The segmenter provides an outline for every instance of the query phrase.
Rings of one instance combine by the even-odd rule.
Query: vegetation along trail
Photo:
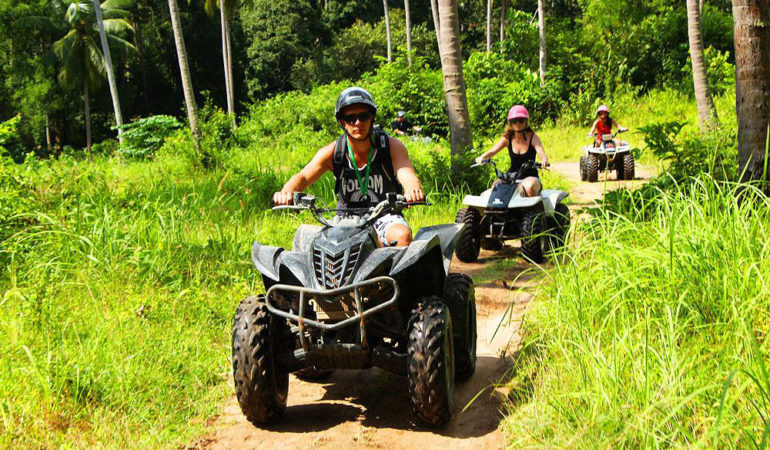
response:
[[[511,259],[505,264],[511,266],[503,271],[495,270],[495,262],[516,257],[512,248],[506,247],[507,251],[496,253],[483,252],[477,263],[466,264],[453,260],[452,271],[467,273],[476,279],[476,292],[478,331],[478,355],[476,372],[469,380],[457,383],[455,393],[455,417],[446,428],[434,430],[416,425],[410,410],[406,379],[378,369],[359,371],[338,371],[322,382],[305,382],[291,375],[287,408],[282,422],[269,428],[257,428],[246,420],[233,396],[215,424],[216,431],[196,443],[195,447],[216,449],[229,448],[289,448],[310,447],[333,448],[356,446],[380,448],[405,448],[418,441],[423,448],[504,448],[504,439],[499,426],[503,417],[502,401],[506,390],[496,387],[512,364],[511,357],[519,342],[517,331],[532,296],[529,290],[533,274],[524,271],[530,266]],[[504,279],[517,281],[511,286]]]

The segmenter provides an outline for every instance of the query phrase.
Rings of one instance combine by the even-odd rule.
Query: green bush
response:
[[[146,158],[152,156],[161,146],[165,138],[171,134],[176,129],[181,127],[181,123],[174,117],[165,115],[158,115],[140,119],[118,127],[122,129],[123,144],[119,148],[119,153],[125,156],[136,158]]]
[[[712,95],[722,95],[726,90],[735,86],[735,66],[729,62],[729,52],[721,52],[710,46],[704,50],[704,58],[705,62],[708,86]],[[688,58],[687,62],[682,69],[683,75],[681,90],[690,95],[694,95],[694,89],[691,58]]]

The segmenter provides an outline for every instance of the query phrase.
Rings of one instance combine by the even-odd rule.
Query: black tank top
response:
[[[534,136],[534,131],[530,136],[527,151],[523,154],[519,154],[514,152],[512,148],[513,141],[513,137],[509,138],[508,149],[511,162],[511,165],[508,172],[515,172],[520,169],[524,162],[529,161],[536,161],[536,151],[532,143],[532,140]]]
[[[337,139],[333,157],[333,170],[335,177],[335,192],[338,198],[338,208],[363,208],[373,206],[385,199],[385,194],[391,192],[402,194],[403,190],[395,175],[391,158],[389,136],[384,131],[375,131],[374,142],[374,147],[370,149],[372,155],[369,179],[368,198],[364,198],[358,179],[355,173],[356,165],[355,161],[351,161],[347,149],[347,135],[344,134]],[[358,169],[360,178],[365,179],[366,167]]]

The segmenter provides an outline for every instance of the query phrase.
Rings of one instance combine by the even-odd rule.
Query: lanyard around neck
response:
[[[358,165],[355,158],[350,141],[349,135],[346,140],[350,159],[354,166],[354,172],[358,181],[363,197],[367,197],[368,190],[369,184],[371,161],[373,150],[374,144],[374,140],[372,136],[371,138],[372,145],[369,150],[365,172],[365,176],[363,180],[360,175]]]

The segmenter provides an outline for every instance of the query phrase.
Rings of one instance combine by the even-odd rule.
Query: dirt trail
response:
[[[234,397],[230,400],[223,413],[213,424],[216,431],[194,443],[191,447],[208,449],[297,448],[405,448],[415,446],[428,449],[439,448],[504,448],[505,443],[501,430],[503,389],[495,387],[511,366],[511,355],[517,348],[521,337],[517,334],[523,316],[532,297],[531,290],[536,284],[532,273],[521,273],[529,267],[518,259],[516,248],[507,246],[500,252],[482,252],[477,263],[465,264],[454,259],[451,271],[465,273],[475,278],[476,290],[478,335],[476,372],[469,380],[457,383],[455,393],[455,416],[448,426],[437,431],[415,425],[409,404],[406,379],[377,369],[361,371],[339,371],[323,382],[304,382],[291,375],[287,410],[280,424],[266,428],[257,428],[245,420]],[[576,183],[571,192],[573,209],[593,205],[606,191],[623,187],[637,187],[651,175],[645,168],[637,167],[637,180],[605,182],[603,175],[597,183],[580,182],[578,163],[554,163],[552,168]],[[510,268],[498,271],[490,270],[488,264],[501,259],[510,260]],[[465,412],[461,410],[475,398]]]
[[[636,179],[627,181],[617,180],[614,172],[600,172],[598,181],[593,183],[580,181],[579,162],[558,162],[551,165],[552,170],[561,174],[568,178],[574,184],[570,191],[570,196],[573,205],[582,206],[589,206],[594,204],[603,197],[604,193],[610,191],[624,187],[631,189],[640,187],[643,183],[647,182],[654,173],[654,167],[636,165],[635,171]]]

